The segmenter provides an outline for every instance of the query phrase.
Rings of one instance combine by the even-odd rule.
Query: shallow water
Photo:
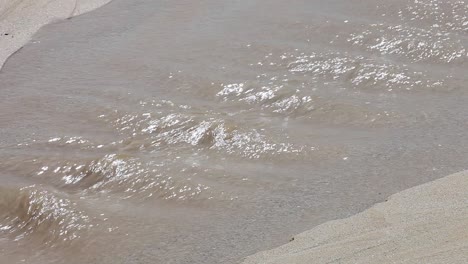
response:
[[[9,59],[0,74],[0,263],[204,263],[239,263],[246,255],[287,242],[293,235],[326,221],[354,214],[398,191],[467,168],[468,146],[467,89],[468,5],[463,1],[373,1],[369,0],[299,1],[260,0],[238,1],[116,1],[89,14],[47,26],[24,48]]]

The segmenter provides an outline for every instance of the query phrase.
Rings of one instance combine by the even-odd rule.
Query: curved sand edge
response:
[[[65,19],[91,11],[110,2],[112,0],[0,0],[0,69],[2,68],[6,60],[14,53],[27,43],[38,30],[43,26],[52,22]]]
[[[331,221],[318,226],[296,236],[292,242],[275,249],[258,253],[247,258],[243,264],[266,263],[296,264],[325,263],[468,263],[468,170],[441,179],[405,190],[390,197],[386,202],[378,204],[363,212],[349,218]]]

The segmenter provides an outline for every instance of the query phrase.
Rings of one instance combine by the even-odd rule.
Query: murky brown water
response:
[[[332,0],[160,1],[144,0],[130,1],[116,0],[109,5],[89,14],[48,26],[39,32],[32,42],[10,59],[0,73],[0,263],[239,263],[246,255],[287,242],[291,236],[325,221],[354,214],[398,191],[467,168],[468,146],[468,53],[468,5],[463,1],[420,0],[412,1]]]

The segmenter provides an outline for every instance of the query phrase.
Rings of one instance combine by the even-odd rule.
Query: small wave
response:
[[[468,33],[468,3],[462,0],[460,1],[451,1],[431,0],[429,1],[415,1],[398,10],[398,15],[401,21],[417,25],[420,27],[428,27],[442,32],[459,33]]]
[[[231,103],[239,102],[249,105],[256,106],[265,111],[287,117],[307,119],[334,124],[383,125],[400,120],[403,115],[390,104],[379,104],[381,98],[395,98],[406,93],[433,91],[447,91],[446,77],[437,78],[422,70],[417,70],[412,65],[396,64],[382,58],[374,58],[342,52],[303,52],[299,50],[290,52],[286,52],[276,55],[269,53],[257,63],[249,64],[256,69],[265,71],[253,80],[243,80],[222,85],[215,95],[224,102]]]
[[[105,117],[107,122],[111,123],[117,130],[128,135],[128,139],[122,142],[138,142],[140,137],[143,143],[136,148],[156,151],[168,146],[173,146],[177,145],[181,148],[188,147],[196,151],[218,151],[218,152],[250,159],[298,154],[306,152],[312,148],[305,146],[298,146],[294,144],[285,142],[278,142],[260,131],[256,129],[243,128],[236,124],[225,119],[223,115],[208,111],[203,112],[199,115],[195,115],[196,111],[190,108],[190,112],[185,112],[178,109],[178,112],[170,113],[152,112],[141,114],[125,114],[120,117]]]
[[[382,55],[394,55],[404,59],[408,59],[412,62],[452,63],[461,63],[465,62],[468,56],[468,52],[461,41],[446,33],[400,25],[392,26],[387,26],[383,24],[372,24],[370,28],[362,32],[351,34],[346,40],[354,46],[360,46],[369,51],[376,52]]]
[[[165,162],[161,161],[158,163],[150,161],[145,163],[137,158],[114,154],[109,154],[101,158],[82,165],[75,164],[58,167],[54,170],[54,174],[62,175],[61,177],[62,181],[65,186],[79,188],[88,192],[104,192],[121,193],[128,197],[154,197],[169,200],[196,200],[201,198],[212,199],[210,187],[200,183],[193,183],[187,175],[180,175],[176,170],[172,172],[170,166],[169,161]]]
[[[283,55],[289,57],[294,57],[293,61],[289,62],[288,68],[291,72],[311,75],[312,78],[330,82],[340,80],[345,83],[356,89],[367,89],[380,90],[384,87],[385,91],[402,90],[425,89],[437,87],[443,85],[443,80],[432,80],[426,76],[423,72],[414,71],[407,67],[394,65],[390,63],[381,63],[362,56],[350,56],[334,52],[328,53],[314,53],[307,55],[303,53],[299,56]]]
[[[204,201],[214,199],[220,200],[225,199],[230,200],[235,196],[230,193],[212,187],[209,179],[213,175],[221,175],[226,172],[200,166],[196,154],[190,157],[182,158],[184,154],[180,152],[175,157],[171,153],[159,154],[150,154],[144,159],[126,154],[105,154],[99,158],[84,160],[83,157],[67,158],[36,157],[32,163],[24,162],[23,165],[27,171],[36,169],[32,176],[38,178],[66,192],[83,196],[88,196],[113,194],[114,197],[144,199],[151,198],[178,201]]]
[[[390,8],[390,12],[386,11],[382,13],[382,17],[389,17],[394,16],[401,23],[396,25],[389,25],[381,23],[376,24],[372,24],[358,33],[352,33],[347,37],[347,41],[353,45],[361,47],[369,51],[378,53],[382,55],[391,55],[412,62],[438,63],[447,64],[451,63],[460,64],[466,62],[468,55],[463,39],[468,30],[468,5],[463,1],[449,1],[431,0],[429,1],[411,1],[405,7],[395,10]]]
[[[105,143],[95,142],[79,137],[56,136],[45,140],[36,140],[17,146],[26,149],[37,148],[41,150],[53,148],[53,152],[42,155],[38,152],[34,152],[27,161],[23,161],[20,169],[18,160],[14,158],[2,163],[4,168],[37,178],[67,192],[88,195],[112,194],[124,198],[151,199],[159,199],[171,201],[184,201],[231,200],[238,196],[236,188],[230,188],[219,183],[216,176],[231,175],[220,166],[213,166],[216,161],[228,159],[249,162],[253,160],[278,158],[282,160],[287,159],[307,158],[316,148],[287,142],[280,135],[270,136],[262,128],[252,129],[246,124],[241,125],[231,121],[227,115],[188,107],[179,107],[166,102],[161,104],[143,103],[137,113],[122,113],[114,111],[99,116],[100,120],[114,129],[119,133],[119,140]],[[228,180],[244,184],[240,176]],[[208,157],[215,157],[208,162]]]
[[[61,197],[53,192],[41,189],[35,186],[18,189],[12,189],[0,187],[0,233],[16,240],[31,240],[36,239],[46,245],[52,245],[56,242],[61,243],[74,240],[80,237],[85,230],[89,229],[92,225],[89,217],[81,211],[77,209],[75,204],[66,198]]]
[[[307,117],[317,121],[340,124],[347,123],[347,124],[360,123],[372,123],[385,122],[390,118],[397,115],[389,111],[374,109],[367,105],[363,106],[332,100],[327,100],[319,96],[305,95],[303,91],[308,89],[292,90],[283,85],[266,87],[268,86],[259,87],[253,86],[247,83],[226,84],[218,94],[225,101],[238,101],[250,104],[259,105],[261,109],[288,116],[289,117]]]
[[[296,90],[293,91],[286,89],[284,84],[276,84],[265,86],[255,86],[245,82],[243,83],[235,83],[224,85],[221,91],[217,92],[217,96],[223,98],[223,101],[226,101],[236,99],[239,101],[249,104],[260,104],[264,109],[268,109],[275,113],[280,113],[292,115],[303,115],[316,109],[311,96],[302,95]]]
[[[16,145],[18,147],[25,147],[34,145],[36,147],[40,147],[44,150],[48,150],[56,148],[61,148],[71,146],[80,148],[82,150],[100,149],[105,146],[101,144],[96,144],[89,140],[80,136],[58,136],[56,137],[51,137],[47,139],[28,139],[21,142]]]

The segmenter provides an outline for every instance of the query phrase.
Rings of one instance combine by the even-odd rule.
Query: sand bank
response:
[[[468,170],[441,179],[406,190],[392,196],[388,200],[352,217],[328,222],[296,236],[292,242],[275,249],[258,253],[247,258],[244,264],[263,263],[287,263],[292,264],[309,263],[468,263]]]
[[[19,49],[30,40],[34,33],[38,31],[42,26],[53,22],[59,20],[65,19],[85,13],[95,9],[111,1],[112,0],[0,0],[0,69],[8,57]]]

